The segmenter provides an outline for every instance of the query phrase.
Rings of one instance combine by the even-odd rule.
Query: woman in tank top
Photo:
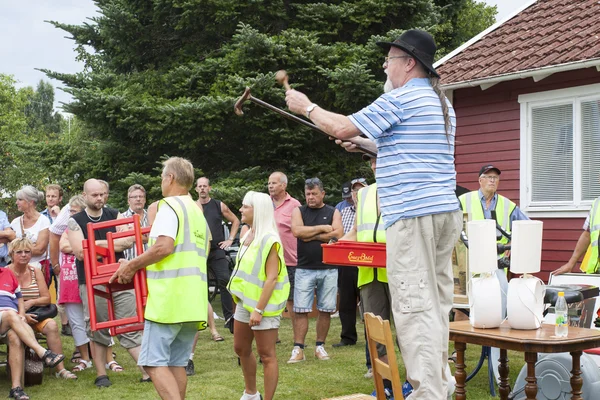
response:
[[[31,307],[38,306],[45,306],[50,304],[50,294],[41,270],[30,265],[34,245],[27,237],[15,239],[12,243],[11,248],[11,255],[12,263],[7,266],[16,276],[23,296],[25,311],[27,312]],[[54,319],[49,318],[39,322],[30,314],[26,314],[26,319],[36,333],[41,333],[46,336],[48,346],[51,351],[57,354],[63,354],[58,325]],[[77,379],[76,375],[65,369],[63,361],[56,365],[56,377],[66,379]]]

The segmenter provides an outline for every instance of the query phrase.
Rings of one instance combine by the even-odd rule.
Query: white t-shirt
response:
[[[35,244],[41,231],[46,230],[50,227],[50,220],[44,215],[40,214],[39,218],[34,225],[28,228],[25,228],[25,235]],[[11,227],[15,232],[17,238],[21,238],[23,234],[21,227],[20,217],[14,219],[11,223]],[[37,262],[38,263],[48,258],[48,254],[47,252],[39,256],[32,256],[31,261],[32,264]]]
[[[150,232],[150,237],[156,240],[160,236],[166,236],[171,238],[174,240],[176,239],[178,226],[178,219],[176,214],[174,210],[167,204],[161,204],[156,216]]]

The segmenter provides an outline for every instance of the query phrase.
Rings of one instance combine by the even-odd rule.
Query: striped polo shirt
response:
[[[378,150],[376,176],[382,214],[386,229],[398,220],[456,211],[461,208],[454,191],[456,187],[456,174],[454,160],[454,145],[456,121],[454,110],[448,101],[452,127],[451,133],[446,137],[443,114],[439,99],[426,78],[413,78],[403,86],[381,96],[370,105],[349,117],[355,126],[370,139],[374,141]]]

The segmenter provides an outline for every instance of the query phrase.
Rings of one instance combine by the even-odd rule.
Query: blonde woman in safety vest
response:
[[[278,380],[278,365],[276,357],[276,344],[281,315],[285,307],[290,288],[283,250],[274,216],[273,202],[267,194],[250,191],[245,195],[241,209],[241,222],[251,226],[241,240],[241,245],[228,288],[236,305],[234,317],[234,349],[240,359],[245,381],[245,389],[240,400],[258,400],[263,399],[256,386],[256,359],[252,352],[252,342],[256,339],[257,350],[264,368],[264,400],[273,399]]]

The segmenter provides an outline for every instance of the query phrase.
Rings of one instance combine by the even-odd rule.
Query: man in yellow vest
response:
[[[556,275],[570,272],[574,269],[579,259],[585,254],[584,261],[581,266],[581,270],[588,274],[595,274],[599,272],[600,268],[598,245],[598,241],[600,234],[600,197],[595,200],[583,226],[583,231],[579,238],[573,253],[568,262],[552,273]],[[585,253],[589,250],[589,254]]]
[[[138,362],[148,372],[161,399],[180,400],[185,398],[187,379],[185,370],[196,332],[206,327],[208,293],[206,264],[210,240],[209,228],[201,210],[188,193],[194,182],[194,172],[192,164],[183,158],[173,157],[164,162],[161,185],[164,198],[159,202],[156,217],[151,230],[148,251],[129,261],[120,259],[121,266],[110,280],[125,284],[131,281],[136,271],[146,267],[148,291],[142,347]]]

